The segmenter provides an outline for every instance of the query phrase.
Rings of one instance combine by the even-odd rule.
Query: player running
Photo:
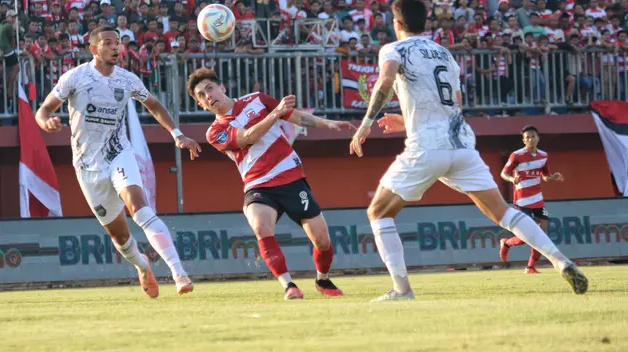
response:
[[[128,99],[132,98],[142,103],[161,125],[170,131],[178,147],[189,149],[192,160],[200,153],[200,145],[182,134],[163,105],[149,93],[140,79],[135,75],[117,66],[119,35],[113,27],[102,26],[91,32],[90,51],[94,57],[93,61],[81,65],[63,74],[36,114],[36,119],[40,127],[47,132],[57,132],[61,130],[60,118],[50,116],[69,98],[69,116],[72,135],[71,142],[73,161],[79,183],[87,202],[98,220],[113,240],[114,245],[123,257],[137,268],[141,287],[152,298],[157,298],[159,290],[147,256],[141,253],[129,229],[124,208],[126,206],[134,220],[144,231],[151,245],[171,269],[177,292],[181,294],[193,291],[194,286],[182,266],[168,228],[147,204],[139,171],[134,152],[127,138],[126,125]]]
[[[394,218],[407,202],[420,200],[425,192],[438,180],[452,188],[468,195],[485,215],[535,248],[553,263],[577,294],[585,293],[588,288],[588,281],[575,265],[561,253],[534,221],[521,212],[508,207],[500,193],[486,165],[475,148],[475,135],[461,113],[460,68],[448,50],[429,40],[422,39],[427,11],[424,2],[419,0],[396,0],[392,5],[394,25],[399,41],[385,45],[379,53],[380,75],[374,87],[365,118],[350,144],[350,152],[362,156],[362,145],[370,132],[372,123],[387,101],[394,84],[403,115],[388,114],[377,122],[387,133],[406,131],[405,150],[397,157],[383,177],[367,212],[379,252],[393,280],[394,288],[377,300],[413,299],[414,295],[409,283],[402,244],[395,225]]]
[[[547,233],[549,215],[544,206],[543,196],[541,190],[541,181],[563,181],[563,176],[558,172],[551,174],[547,163],[548,153],[538,149],[539,137],[538,130],[533,126],[525,126],[521,132],[525,147],[512,153],[509,158],[501,173],[501,178],[515,185],[513,192],[513,201],[515,208],[526,214],[536,221],[543,231]],[[526,244],[518,237],[500,239],[500,250],[499,254],[502,261],[507,262],[508,252],[511,247]],[[536,264],[542,254],[533,248],[524,274],[538,274]]]
[[[284,136],[277,122],[282,119],[304,127],[356,130],[350,122],[330,121],[294,109],[296,97],[289,95],[280,102],[262,93],[252,93],[237,99],[232,99],[225,95],[226,90],[214,71],[201,67],[188,78],[188,92],[202,108],[216,114],[216,119],[207,131],[207,140],[218,150],[225,153],[236,163],[244,184],[244,204],[243,211],[258,241],[260,254],[273,274],[284,287],[286,299],[303,299],[303,294],[293,282],[287,268],[285,258],[274,236],[275,224],[284,212],[296,223],[302,227],[314,246],[313,258],[317,272],[315,286],[318,291],[328,296],[342,296],[342,291],[335,286],[328,277],[334,254],[325,220],[306,180],[300,159]]]

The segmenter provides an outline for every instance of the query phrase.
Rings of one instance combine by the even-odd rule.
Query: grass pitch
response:
[[[337,277],[334,282],[346,292],[342,298],[326,298],[314,291],[312,279],[295,280],[306,296],[304,301],[283,301],[280,285],[275,280],[201,283],[190,296],[177,297],[172,284],[162,284],[159,299],[149,300],[137,286],[16,292],[0,292],[0,351],[317,351],[476,351],[480,352],[529,351],[575,352],[628,351],[628,266],[582,268],[590,281],[590,292],[583,296],[574,295],[564,280],[552,269],[542,269],[542,275],[524,276],[523,269],[488,271],[413,274],[410,278],[418,300],[407,302],[368,302],[373,298],[386,292],[391,285],[389,276]]]

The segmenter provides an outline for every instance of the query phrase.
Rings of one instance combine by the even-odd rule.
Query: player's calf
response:
[[[175,247],[168,228],[165,224],[154,212],[150,207],[146,206],[133,213],[133,219],[144,231],[149,242],[172,271],[172,276],[176,283],[183,282],[189,283],[186,287],[186,292],[190,292],[189,286],[192,285],[185,270],[183,269],[176,247]],[[181,293],[178,287],[177,292]]]
[[[399,211],[403,208],[405,202],[400,196],[381,186],[379,186],[375,196],[367,211],[367,215],[369,219],[379,253],[389,272],[393,281],[393,290],[401,295],[411,292],[404,255],[403,245],[400,238],[395,225],[394,218]]]
[[[329,237],[327,225],[323,216],[319,215],[313,218],[300,220],[304,230],[312,242],[314,247],[313,252],[313,260],[317,271],[315,283],[315,288],[321,293],[327,296],[342,296],[343,292],[329,279],[329,274],[334,256],[334,250]]]

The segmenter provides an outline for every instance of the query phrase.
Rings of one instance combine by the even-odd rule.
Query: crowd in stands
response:
[[[27,0],[28,10],[14,11],[14,0],[0,0],[0,21],[17,16],[20,29],[19,51],[22,57],[32,57],[37,66],[56,57],[61,58],[58,64],[50,64],[45,70],[37,69],[36,76],[44,75],[53,85],[58,76],[76,65],[78,57],[88,52],[91,31],[98,26],[106,24],[117,28],[120,34],[122,65],[143,76],[151,76],[163,53],[177,53],[184,59],[189,53],[243,53],[255,55],[269,51],[268,44],[284,45],[292,50],[312,50],[312,43],[324,44],[318,50],[339,52],[347,56],[375,55],[382,46],[395,40],[390,1],[384,0],[217,0],[231,8],[239,22],[233,41],[215,44],[205,40],[197,31],[196,16],[211,0]],[[627,62],[624,51],[628,46],[626,27],[628,23],[628,0],[472,0],[438,1],[424,0],[430,10],[423,37],[434,41],[456,52],[461,66],[463,81],[473,81],[476,87],[482,82],[500,82],[502,103],[506,103],[513,92],[514,82],[538,82],[537,86],[531,87],[538,100],[545,100],[544,80],[555,74],[566,90],[564,101],[571,102],[576,84],[585,91],[592,88],[595,82],[607,82],[619,88],[605,98],[615,98],[625,93],[625,75]],[[539,62],[542,55],[555,50],[566,50],[572,54],[562,59],[560,72],[544,72]],[[611,54],[601,54],[593,60],[583,60],[582,48],[595,47],[611,50]],[[262,23],[259,27],[270,34],[263,44],[259,36],[253,43],[254,21]],[[481,57],[470,55],[473,48],[495,49],[498,54]],[[528,72],[517,78],[512,66],[515,61]],[[322,25],[307,28],[302,22],[317,18]],[[478,87],[473,94],[475,100],[490,93]],[[331,64],[331,75],[338,67]],[[39,82],[41,77],[28,77]],[[203,65],[215,65],[211,60]],[[17,0],[21,8],[24,1]]]

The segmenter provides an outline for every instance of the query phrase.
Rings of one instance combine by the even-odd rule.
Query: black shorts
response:
[[[278,216],[277,221],[285,212],[296,224],[301,225],[301,220],[313,218],[321,214],[319,205],[313,196],[309,185],[305,179],[301,179],[288,184],[274,187],[249,189],[246,193],[245,191],[244,202],[245,207],[253,203],[259,203],[267,205],[273,208],[278,212]]]
[[[10,68],[18,64],[18,56],[16,52],[14,50],[13,53],[7,56],[4,56],[4,60],[7,68]]]
[[[529,216],[535,220],[549,220],[549,214],[545,207],[541,208],[535,208],[517,207],[518,210]]]

